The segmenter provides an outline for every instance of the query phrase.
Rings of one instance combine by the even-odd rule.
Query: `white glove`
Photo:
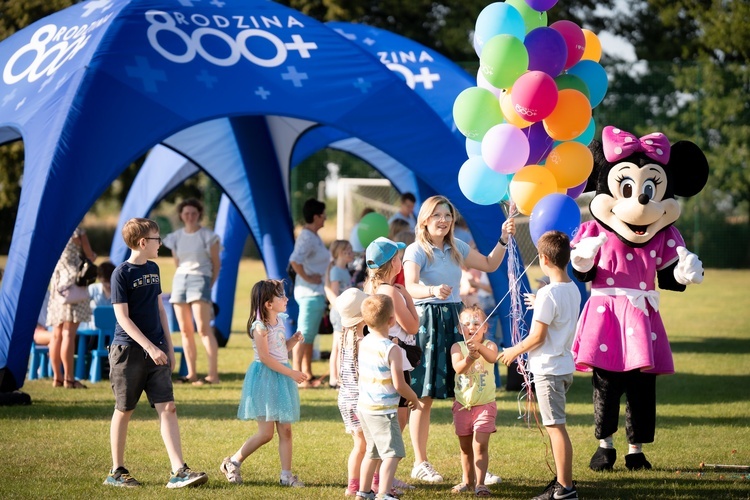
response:
[[[701,284],[704,278],[703,273],[704,269],[702,263],[696,254],[690,252],[684,247],[678,245],[677,250],[679,259],[678,263],[674,270],[674,276],[677,282],[682,285],[695,284]]]
[[[582,238],[571,251],[571,263],[573,268],[577,271],[584,273],[590,271],[594,264],[594,259],[602,245],[608,240],[606,234],[600,234],[599,236]]]

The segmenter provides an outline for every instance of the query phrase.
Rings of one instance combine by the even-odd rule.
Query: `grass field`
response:
[[[251,341],[242,332],[249,304],[249,288],[264,273],[258,261],[242,261],[232,334],[228,346],[220,351],[221,386],[175,388],[185,457],[192,468],[207,471],[211,479],[206,487],[176,494],[165,490],[169,466],[154,412],[142,401],[131,422],[125,463],[144,486],[136,491],[125,492],[100,486],[110,465],[109,430],[113,401],[108,382],[93,384],[85,392],[51,388],[49,380],[27,382],[23,389],[33,397],[33,405],[26,407],[0,407],[0,498],[88,498],[115,497],[158,498],[187,495],[191,498],[341,498],[346,479],[345,463],[352,441],[344,432],[333,389],[302,390],[302,421],[294,426],[294,470],[309,487],[292,491],[277,486],[279,465],[275,439],[243,464],[244,485],[229,485],[217,469],[222,458],[234,452],[257,427],[253,422],[239,422],[235,417],[244,372],[252,357]],[[593,434],[590,376],[578,373],[568,397],[568,427],[574,447],[574,474],[581,498],[672,498],[677,499],[750,498],[750,477],[733,471],[699,473],[699,463],[750,465],[750,296],[745,291],[750,271],[708,270],[704,284],[691,287],[684,294],[662,292],[661,310],[672,342],[677,374],[658,378],[657,441],[643,449],[654,467],[653,471],[627,472],[622,457],[626,450],[623,428],[614,437],[619,456],[615,471],[603,474],[590,471],[586,465],[597,444]],[[490,470],[502,476],[503,483],[491,488],[497,498],[530,498],[551,479],[552,459],[541,431],[518,419],[517,393],[498,390],[498,431],[490,440]],[[440,400],[433,410],[429,449],[430,461],[447,479],[442,485],[420,485],[402,498],[450,498],[449,488],[460,480],[459,444],[452,431],[450,403]],[[413,456],[407,434],[407,456],[398,469],[398,477],[408,481]],[[170,259],[160,259],[165,289],[169,289],[173,269]],[[199,368],[205,374],[205,353],[199,353]],[[323,363],[315,363],[316,374],[327,370]],[[327,349],[331,336],[323,336],[322,349]]]

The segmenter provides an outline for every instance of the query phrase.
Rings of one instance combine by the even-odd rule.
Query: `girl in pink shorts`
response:
[[[488,466],[488,446],[490,435],[496,431],[495,422],[496,415],[494,365],[497,355],[497,346],[491,340],[485,340],[484,336],[488,329],[485,312],[476,305],[464,309],[459,316],[460,328],[464,340],[453,344],[451,351],[451,361],[456,374],[455,381],[455,400],[452,408],[455,430],[459,440],[463,473],[462,482],[452,488],[452,493],[461,493],[474,489],[476,496],[491,496],[490,491],[485,484],[485,477]]]

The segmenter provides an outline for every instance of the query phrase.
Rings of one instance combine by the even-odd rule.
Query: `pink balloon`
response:
[[[481,150],[482,158],[489,167],[496,172],[507,174],[514,173],[524,167],[528,159],[529,153],[529,142],[523,131],[511,124],[503,123],[494,126],[488,130],[482,140]]]
[[[517,79],[512,88],[511,93],[511,99],[513,104],[513,108],[520,117],[529,122],[535,123],[541,121],[552,113],[558,101],[558,93],[556,84],[551,76],[541,71],[528,71]]]
[[[578,25],[571,21],[565,20],[561,20],[550,25],[549,27],[559,32],[565,40],[568,51],[565,65],[565,69],[571,68],[582,58],[585,48],[585,36],[582,30]]]

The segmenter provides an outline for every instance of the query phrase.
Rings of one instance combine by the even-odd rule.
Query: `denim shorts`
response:
[[[140,345],[132,344],[130,345],[113,345],[109,346],[110,382],[115,398],[115,408],[122,412],[134,410],[144,390],[152,407],[156,404],[174,401],[172,381],[171,377],[172,367],[168,365],[157,365]],[[158,346],[163,351],[167,353],[166,343]]]
[[[566,394],[573,381],[573,373],[564,375],[540,375],[534,374],[534,381],[536,394],[543,425],[547,426],[565,424],[566,422],[566,415],[565,411],[566,403]]]
[[[176,274],[174,277],[170,299],[170,303],[175,304],[191,303],[198,301],[203,301],[211,303],[211,278],[205,275],[189,274]]]

